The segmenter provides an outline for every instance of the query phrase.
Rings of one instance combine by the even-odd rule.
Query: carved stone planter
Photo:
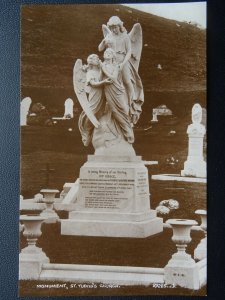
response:
[[[28,246],[23,249],[22,250],[19,256],[19,279],[38,279],[41,269],[43,263],[48,263],[49,259],[46,255],[42,250],[42,249],[36,246],[37,239],[41,236],[42,232],[41,231],[41,226],[44,219],[43,217],[36,215],[22,215],[19,220],[23,222],[24,228],[23,235],[27,238]]]
[[[205,258],[206,258],[207,254],[207,211],[205,210],[196,210],[195,213],[201,217],[201,223],[200,225],[205,235],[205,236],[200,242],[196,248],[194,252],[194,258],[197,260],[201,260]]]
[[[172,228],[173,232],[172,240],[176,245],[177,249],[177,253],[173,254],[171,258],[165,268],[165,282],[168,284],[173,284],[182,287],[192,289],[199,289],[198,270],[195,262],[191,255],[187,254],[186,251],[187,244],[191,243],[191,237],[190,235],[191,227],[197,224],[197,222],[193,220],[181,219],[169,219],[166,223],[170,224]]]
[[[44,194],[44,198],[43,200],[46,205],[46,209],[39,215],[45,218],[45,223],[55,223],[60,218],[54,210],[55,194],[59,193],[59,191],[54,189],[42,189],[40,192]]]

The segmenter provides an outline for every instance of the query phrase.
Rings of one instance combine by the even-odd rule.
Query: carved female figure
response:
[[[107,48],[112,48],[116,53],[116,58],[122,73],[122,79],[125,86],[128,97],[128,102],[130,109],[130,113],[133,123],[136,124],[139,118],[141,111],[141,107],[144,101],[143,88],[141,80],[138,74],[138,70],[142,47],[142,32],[140,24],[135,24],[129,34],[127,32],[123,25],[123,23],[118,16],[114,16],[109,19],[107,25],[102,26],[104,38],[98,48],[100,52]]]
[[[122,75],[120,67],[117,63],[117,59],[115,51],[111,48],[107,48],[104,53],[104,61],[102,64],[102,69],[104,77],[111,79],[111,84],[105,85],[104,90],[107,103],[111,112],[112,117],[120,128],[126,141],[130,143],[134,143],[134,137],[133,130],[131,124],[131,120],[129,114],[129,107],[127,99],[127,95],[124,87],[122,79]]]

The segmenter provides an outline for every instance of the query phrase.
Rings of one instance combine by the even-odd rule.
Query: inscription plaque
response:
[[[163,223],[162,219],[156,217],[156,212],[150,208],[149,182],[148,177],[148,171],[143,162],[137,157],[130,157],[127,159],[123,157],[112,158],[108,157],[108,161],[100,156],[90,156],[88,160],[80,169],[79,187],[75,209],[69,213],[69,220],[61,220],[61,230],[62,234],[71,235],[98,236],[131,237],[146,237],[157,233],[163,231]]]
[[[97,209],[112,210],[135,211],[137,210],[136,202],[138,196],[138,204],[146,202],[149,203],[149,193],[147,169],[144,167],[138,169],[132,168],[126,168],[122,169],[117,167],[113,168],[95,167],[84,167],[81,168],[80,177],[80,183],[78,197],[78,204],[79,209]],[[139,211],[143,209],[146,205],[139,207]]]

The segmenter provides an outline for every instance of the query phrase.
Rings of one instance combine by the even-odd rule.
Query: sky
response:
[[[127,6],[147,12],[159,16],[179,21],[185,21],[194,23],[198,23],[201,27],[206,28],[206,2],[194,2],[190,3],[177,3],[149,4],[151,3],[145,4],[124,4]]]

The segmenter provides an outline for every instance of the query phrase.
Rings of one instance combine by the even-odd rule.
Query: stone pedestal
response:
[[[172,226],[173,232],[172,240],[176,245],[177,249],[177,253],[173,254],[167,265],[166,265],[164,269],[165,273],[165,283],[190,289],[199,289],[199,275],[198,268],[194,260],[190,255],[186,253],[186,248],[187,244],[191,241],[190,233],[191,227],[197,224],[197,222],[192,220],[178,219],[171,219],[166,222]]]
[[[44,218],[40,216],[32,216],[24,215],[19,218],[24,224],[24,228],[23,235],[27,238],[28,246],[23,249],[19,255],[19,276],[20,280],[32,280],[38,279],[42,269],[42,265],[45,263],[50,263],[49,259],[46,255],[42,250],[42,249],[36,246],[36,242],[38,238],[41,234],[41,225],[44,220]]]
[[[191,257],[192,256],[186,253],[184,254],[175,253],[164,269],[165,271],[165,280],[166,284],[173,284],[182,287],[192,289],[199,289],[199,275],[198,268],[195,262]]]
[[[29,250],[28,248],[23,249],[19,255],[19,279],[22,280],[32,280],[38,279],[42,269],[42,265],[45,263],[49,263],[50,261],[48,257],[46,255],[42,250],[42,249],[37,247],[33,247],[33,250],[30,246]]]
[[[103,236],[114,237],[146,237],[163,231],[163,223],[161,218],[157,218],[155,211],[150,209],[149,187],[148,178],[148,171],[140,157],[135,156],[129,157],[106,157],[99,155],[88,156],[88,161],[83,165],[80,171],[80,180],[75,211],[70,212],[68,220],[61,220],[61,234],[66,235]]]
[[[181,172],[182,177],[183,176],[190,176],[206,178],[206,162],[204,161],[203,154],[203,141],[205,133],[206,133],[205,126],[201,124],[202,116],[202,109],[200,105],[196,103],[193,107],[192,112],[192,119],[193,123],[188,126],[187,133],[189,138],[188,153],[187,161],[184,164],[184,168]]]

